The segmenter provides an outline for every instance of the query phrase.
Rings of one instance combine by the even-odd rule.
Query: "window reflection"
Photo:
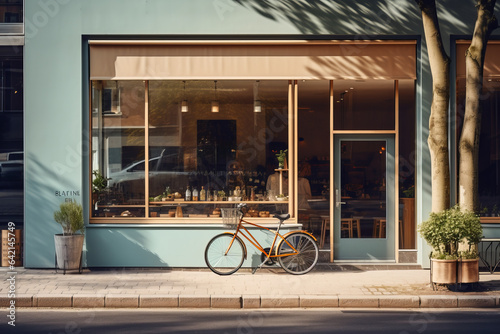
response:
[[[480,101],[481,105],[481,124],[478,169],[479,183],[478,187],[480,206],[480,212],[481,216],[490,217],[496,217],[500,215],[500,119],[499,115],[500,103],[500,79],[493,77],[485,77],[483,83],[483,90]],[[459,79],[457,82],[457,144],[458,146],[462,126],[465,107],[465,79]]]
[[[9,0],[7,1],[2,1],[0,4],[0,23],[19,23],[23,22],[23,0]]]
[[[0,198],[0,227],[7,227],[8,222],[14,222],[16,225],[16,229],[22,229],[24,218],[23,212],[24,180],[24,164],[23,117],[23,72],[22,47],[18,47],[14,48],[5,46],[0,48],[0,76],[2,79],[2,84],[0,88]]]
[[[288,171],[277,171],[276,153],[288,149],[288,81],[189,81],[148,81],[148,117],[145,121],[144,83],[127,81],[94,81],[92,101],[93,115],[93,166],[109,178],[109,191],[113,196],[98,200],[98,204],[94,206],[96,216],[116,216],[116,213],[105,213],[114,205],[131,212],[132,216],[169,217],[209,217],[225,201],[248,201],[250,214],[262,217],[278,211],[288,212]],[[145,172],[146,133],[143,125],[147,122],[148,137],[149,173]],[[146,197],[150,208],[149,214],[143,213]],[[218,107],[217,113],[212,108],[215,100]],[[213,205],[200,205],[202,201]]]
[[[140,81],[93,81],[92,87],[92,169],[108,179],[106,188],[93,193],[94,216],[115,217],[143,217],[145,214],[143,205],[145,204],[145,155],[144,151],[145,139],[145,112],[144,83]]]

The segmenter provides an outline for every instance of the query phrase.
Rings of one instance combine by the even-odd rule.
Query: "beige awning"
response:
[[[485,62],[483,72],[483,77],[500,77],[500,41],[489,41],[486,50]],[[457,78],[465,78],[466,76],[465,53],[470,44],[470,41],[457,41],[456,53],[457,61]]]
[[[415,41],[271,41],[208,42],[124,41],[90,41],[90,76],[92,80],[158,80],[163,79],[178,80],[267,79],[416,79],[416,45]]]

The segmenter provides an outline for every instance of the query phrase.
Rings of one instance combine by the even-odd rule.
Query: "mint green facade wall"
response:
[[[83,36],[124,36],[129,39],[153,38],[224,39],[270,38],[275,39],[368,39],[380,37],[422,40],[418,47],[417,82],[417,162],[417,223],[426,218],[431,208],[430,161],[427,143],[429,110],[431,101],[431,82],[419,11],[413,1],[327,1],[321,7],[314,7],[305,2],[271,1],[272,7],[265,9],[263,16],[254,8],[260,1],[247,2],[250,5],[241,5],[229,0],[49,0],[25,2],[25,160],[25,266],[29,268],[49,268],[54,266],[53,235],[60,232],[59,226],[53,221],[53,210],[67,197],[75,197],[88,208],[88,131],[87,51],[82,44]],[[94,266],[205,266],[199,252],[216,231],[209,228],[152,226],[121,227],[109,226],[87,226],[86,249],[86,265]],[[474,0],[453,1],[442,1],[451,8],[444,12],[441,23],[444,40],[449,51],[450,35],[471,35],[475,18]],[[426,265],[428,248],[419,237],[417,248],[419,252],[419,263]],[[182,238],[188,234],[201,248],[192,247],[180,258],[178,252],[186,247]],[[121,249],[128,252],[126,257],[119,257]],[[286,8],[284,4],[296,7],[296,11]],[[355,15],[345,7],[361,13]]]

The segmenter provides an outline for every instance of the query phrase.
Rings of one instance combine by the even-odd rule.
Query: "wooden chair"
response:
[[[348,232],[348,238],[353,238],[356,232],[356,234],[357,238],[361,238],[360,220],[355,218],[341,218],[341,234],[343,230]]]
[[[385,238],[386,236],[386,219],[376,219],[374,220],[373,233],[373,238]],[[404,237],[402,220],[399,220],[399,232],[400,244],[400,248],[403,248],[404,243],[403,242],[403,235]]]

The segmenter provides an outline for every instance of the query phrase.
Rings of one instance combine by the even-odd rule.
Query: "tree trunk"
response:
[[[422,12],[422,18],[430,65],[433,82],[433,97],[431,107],[431,112],[429,122],[429,132],[428,143],[430,151],[431,159],[432,191],[432,212],[438,212],[449,208],[450,204],[450,180],[449,161],[448,138],[448,115],[450,83],[449,78],[449,72],[450,60],[445,51],[442,42],[437,15],[435,0],[416,0]]]
[[[477,11],[478,13],[471,44],[466,53],[466,101],[463,125],[459,143],[459,202],[462,210],[469,210],[477,212],[479,208],[478,179],[478,166],[479,144],[481,122],[480,101],[483,84],[483,70],[484,60],[488,38],[491,32],[499,25],[493,12],[496,0],[477,0]]]

